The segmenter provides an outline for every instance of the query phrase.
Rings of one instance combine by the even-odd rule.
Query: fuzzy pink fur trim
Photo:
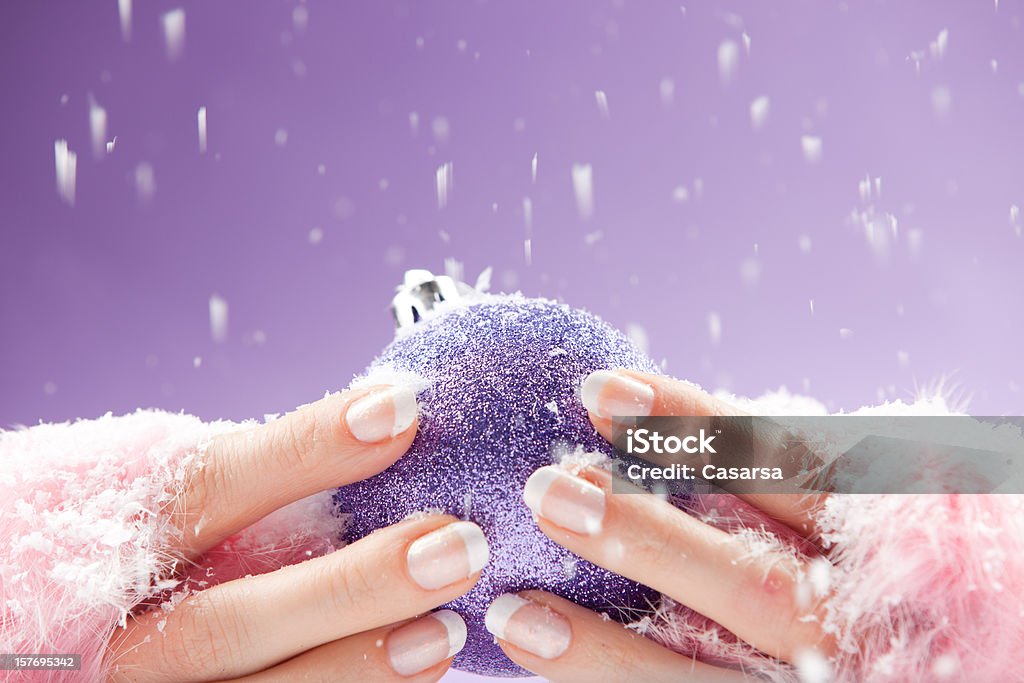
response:
[[[995,494],[991,495],[851,495],[830,497],[818,520],[830,565],[825,577],[834,596],[829,600],[824,627],[838,638],[841,653],[832,661],[811,657],[795,666],[781,665],[753,650],[714,622],[666,599],[653,618],[633,626],[680,653],[740,669],[778,683],[830,681],[881,683],[916,681],[992,683],[1021,680],[1019,659],[1024,652],[1024,495]],[[799,543],[790,531],[765,524],[731,496],[715,495],[696,501],[691,512],[716,526],[738,530],[750,537],[753,550],[799,552]]]
[[[164,609],[170,609],[192,587],[202,587],[248,574],[271,570],[335,548],[330,539],[338,533],[338,519],[329,513],[330,492],[285,507],[207,553],[201,565],[181,570],[180,559],[168,550],[168,526],[161,510],[200,462],[206,445],[215,435],[248,426],[227,422],[205,423],[189,415],[141,410],[129,415],[38,426],[0,433],[0,653],[82,654],[81,672],[22,672],[17,680],[50,681],[100,681],[105,678],[104,647],[113,631],[141,601],[165,595]]]

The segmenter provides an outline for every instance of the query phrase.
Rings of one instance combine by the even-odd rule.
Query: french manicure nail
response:
[[[528,478],[523,491],[524,502],[537,515],[555,524],[571,531],[588,535],[594,535],[600,532],[602,528],[606,502],[604,491],[598,486],[554,466],[546,466],[537,470]]]
[[[569,647],[572,637],[571,627],[567,619],[553,610],[513,594],[503,594],[494,600],[487,610],[485,617],[485,626],[490,633],[497,637],[544,659],[553,659],[564,653]]]
[[[587,409],[602,418],[609,419],[616,416],[650,416],[654,403],[654,391],[652,387],[632,377],[614,371],[597,370],[586,377],[581,388],[581,399]]]
[[[452,584],[467,578],[483,568],[489,559],[489,546],[481,528],[471,522],[455,522],[425,535],[411,544],[407,554],[407,562],[409,573],[413,580],[423,588],[433,590]]]
[[[348,408],[345,415],[346,424],[353,435],[360,441],[366,443],[375,443],[398,435],[410,427],[417,416],[418,410],[414,391],[407,387],[394,386],[374,391],[353,402]]]
[[[402,626],[389,634],[386,644],[388,659],[391,666],[398,675],[408,676],[421,672],[452,657],[462,649],[466,642],[467,630],[465,623],[458,614],[450,610],[440,610]]]

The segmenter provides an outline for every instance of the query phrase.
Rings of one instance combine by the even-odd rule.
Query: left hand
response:
[[[747,537],[710,526],[655,495],[611,495],[612,474],[597,468],[586,468],[577,475],[551,465],[535,472],[527,482],[523,495],[541,530],[556,542],[585,559],[652,588],[710,618],[762,652],[783,662],[798,663],[802,657],[829,658],[836,645],[822,629],[826,589],[813,580],[812,561],[778,551],[755,551]],[[487,624],[506,654],[516,663],[553,681],[748,681],[742,673],[691,660],[590,611],[546,592],[529,591],[516,595],[499,596],[488,612]],[[594,426],[611,441],[613,415],[673,415],[696,416],[735,415],[739,412],[688,383],[630,371],[598,371],[583,381],[582,396]],[[740,496],[807,539],[815,533],[814,517],[824,501],[824,495],[766,494]]]

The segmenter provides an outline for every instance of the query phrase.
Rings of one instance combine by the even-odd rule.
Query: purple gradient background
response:
[[[636,2],[309,3],[306,30],[293,26],[293,2],[136,2],[132,41],[121,40],[116,0],[100,2],[7,2],[0,4],[0,231],[0,424],[33,423],[151,406],[235,419],[284,410],[346,384],[390,338],[389,295],[406,267],[440,269],[446,256],[464,261],[470,277],[493,265],[495,289],[518,288],[590,309],[617,325],[641,324],[649,335],[651,352],[673,375],[751,395],[782,385],[812,394],[835,409],[913,395],[915,388],[950,375],[977,414],[1024,413],[1021,343],[1024,244],[1009,219],[1011,204],[1024,205],[1024,6],[1023,2],[734,2],[721,5]],[[881,257],[849,215],[864,207],[857,186],[865,174],[882,177],[882,195],[868,203],[899,218],[900,236]],[[55,190],[53,142],[64,137],[79,156],[76,206],[62,204]],[[89,151],[88,94],[107,110],[115,151],[97,162]],[[187,9],[186,47],[181,61],[166,59],[159,16],[178,5]],[[573,163],[593,164],[595,213],[588,221],[577,213],[570,172]],[[750,35],[732,84],[721,83],[716,58],[718,45]],[[229,336],[222,344],[211,339],[207,302],[215,291],[230,304]],[[155,168],[156,196],[146,205],[136,198],[133,169],[143,161]],[[453,161],[455,186],[446,209],[436,205],[435,168]],[[525,264],[523,197],[533,199],[533,263]],[[750,102],[768,94],[771,112],[760,131],[750,125]],[[823,138],[823,159],[812,165],[800,153],[804,133]],[[197,150],[196,109],[209,108],[209,152]],[[950,30],[946,56],[930,57],[927,47],[944,27]],[[953,102],[945,115],[932,106],[934,88],[947,87]],[[437,141],[430,128],[435,116],[450,122],[450,138]],[[658,84],[667,76],[675,81],[674,102],[662,103]],[[707,317],[715,311],[723,322],[719,344],[709,336]],[[611,117],[601,117],[593,91],[606,91]],[[678,185],[690,188],[689,202],[673,201]],[[539,157],[537,184],[531,184],[530,160]],[[307,237],[315,226],[325,235],[316,246]],[[797,247],[804,233],[812,240],[810,254]],[[284,147],[274,143],[280,128],[289,132]],[[910,54],[924,51],[919,70]]]

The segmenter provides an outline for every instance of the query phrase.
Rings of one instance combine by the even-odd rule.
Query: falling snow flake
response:
[[[439,143],[444,143],[450,138],[450,124],[447,118],[443,116],[438,116],[433,119],[431,124],[432,130],[435,140]]]
[[[944,28],[939,33],[935,39],[929,44],[929,51],[931,56],[935,59],[940,59],[944,57],[948,48],[949,40],[949,28]]]
[[[659,86],[660,100],[664,106],[669,106],[673,103],[675,90],[675,84],[673,79],[669,77],[665,77],[660,80]]]
[[[97,159],[102,158],[106,150],[107,134],[107,111],[101,106],[90,95],[89,100],[89,115],[90,131],[93,155]]]
[[[823,150],[823,143],[820,137],[808,135],[803,135],[800,140],[801,148],[804,158],[807,162],[813,164],[821,161]]]
[[[593,170],[591,164],[581,164],[577,163],[572,166],[572,182],[577,206],[579,214],[583,219],[589,219],[593,214],[594,207],[593,196]]]
[[[750,106],[750,117],[754,129],[760,129],[766,122],[769,114],[770,106],[770,98],[766,95],[762,95],[753,100]]]
[[[118,0],[118,10],[121,33],[123,41],[130,41],[132,32],[132,0]]]
[[[805,649],[798,652],[794,658],[798,676],[801,683],[828,683],[833,680],[832,668],[827,659],[817,651],[810,649]]]
[[[738,68],[739,58],[739,48],[736,42],[731,40],[726,40],[719,44],[717,55],[717,60],[720,80],[724,84],[730,84],[734,79]]]
[[[75,200],[77,165],[77,154],[69,149],[66,139],[59,139],[54,142],[57,192],[61,199],[70,206],[74,206]]]
[[[292,12],[292,21],[294,29],[298,32],[302,32],[307,28],[309,19],[308,9],[306,5],[300,4],[295,7]]]
[[[722,334],[722,324],[720,316],[718,313],[713,311],[707,315],[707,322],[709,337],[712,343],[716,345],[720,342]]]
[[[869,202],[870,200],[880,198],[881,194],[882,181],[881,177],[875,177],[872,182],[871,175],[866,175],[863,179],[858,182],[858,193],[862,202]]]
[[[165,43],[166,55],[169,60],[175,61],[181,58],[184,52],[186,19],[185,10],[181,8],[177,8],[162,15],[162,21]]]
[[[951,91],[947,86],[941,85],[936,85],[931,92],[931,102],[933,110],[937,116],[944,117],[949,113],[952,105],[952,95]]]
[[[214,341],[219,342],[225,341],[227,337],[228,323],[228,305],[227,301],[217,294],[213,294],[209,300],[209,315],[211,334]]]
[[[597,90],[595,93],[595,98],[599,112],[602,118],[606,119],[606,120],[610,118],[607,95],[603,90]]]
[[[436,168],[435,175],[437,197],[438,209],[443,208],[447,206],[450,191],[453,187],[453,162],[447,162]]]
[[[200,106],[197,113],[198,144],[200,153],[206,154],[207,149],[207,108],[204,106]]]
[[[760,281],[762,269],[760,262],[755,257],[748,257],[741,262],[740,267],[740,273],[741,281],[746,285],[751,286],[756,285]]]
[[[136,166],[134,174],[135,185],[137,197],[140,203],[147,204],[152,200],[156,192],[156,187],[155,172],[153,166],[146,162],[141,162]]]
[[[626,334],[630,341],[644,354],[648,356],[650,349],[649,336],[646,330],[642,325],[635,323],[627,323],[626,328]]]

